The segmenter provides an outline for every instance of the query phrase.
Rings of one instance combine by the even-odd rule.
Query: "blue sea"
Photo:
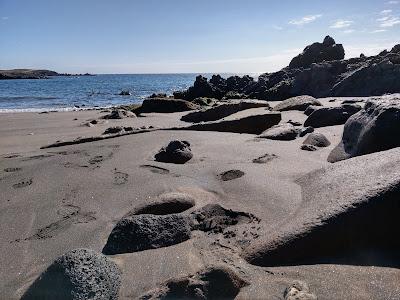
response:
[[[0,80],[0,112],[23,111],[73,110],[77,106],[86,108],[99,107],[107,107],[117,105],[136,103],[141,103],[143,99],[154,93],[163,93],[172,94],[173,91],[186,89],[193,84],[195,77],[199,74],[124,74],[122,75],[107,75],[63,77],[64,76],[50,77],[49,79],[21,80]],[[127,90],[131,92],[131,96],[123,96],[117,95],[123,90]],[[210,79],[212,74],[202,74]],[[233,74],[225,74],[222,76],[226,77]]]

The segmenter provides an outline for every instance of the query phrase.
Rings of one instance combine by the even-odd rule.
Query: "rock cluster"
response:
[[[331,37],[327,36],[322,43],[315,43],[305,48],[303,53],[293,59],[289,66],[277,72],[261,74],[257,81],[248,76],[240,77],[236,76],[225,79],[218,75],[214,75],[209,81],[202,76],[198,76],[193,86],[184,91],[174,93],[174,97],[191,101],[198,97],[208,97],[220,99],[232,96],[265,100],[283,100],[294,96],[309,95],[317,98],[333,96],[361,96],[382,95],[386,93],[393,93],[400,92],[400,46],[396,45],[391,51],[383,51],[379,55],[367,57],[362,56],[345,60],[343,46],[335,42]]]

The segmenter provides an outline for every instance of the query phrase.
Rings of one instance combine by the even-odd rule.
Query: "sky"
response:
[[[320,41],[328,34],[344,45],[347,59],[361,54],[372,55],[400,43],[400,1],[342,0],[335,1],[315,0],[106,0],[0,0],[0,69],[23,68],[42,68],[71,73],[256,73],[276,71],[288,65],[290,59],[302,51],[305,46],[313,42]]]

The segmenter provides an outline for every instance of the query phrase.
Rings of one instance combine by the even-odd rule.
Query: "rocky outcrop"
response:
[[[305,127],[310,126],[315,128],[328,126],[339,125],[343,124],[347,121],[349,117],[361,110],[361,106],[357,105],[346,104],[339,107],[335,107],[321,108],[313,112],[307,119],[304,124]]]
[[[143,101],[142,106],[135,110],[135,112],[140,113],[165,113],[182,112],[187,111],[194,110],[199,108],[199,106],[193,103],[183,100],[178,99],[162,98],[148,98]]]
[[[192,159],[193,155],[190,147],[190,143],[186,141],[180,141],[176,140],[171,142],[165,147],[161,148],[155,156],[155,160],[160,162],[180,164],[183,164]]]
[[[367,102],[362,110],[348,119],[345,125],[341,142],[329,155],[328,161],[334,162],[352,157],[371,153],[381,151],[400,146],[400,99],[391,99],[371,100]]]
[[[313,63],[319,63],[324,61],[328,61],[339,60],[344,59],[345,53],[344,49],[342,44],[336,44],[335,40],[331,36],[326,36],[323,43],[316,42],[308,46],[304,49],[302,53],[292,59],[289,65],[290,68],[305,68],[309,67]]]
[[[356,157],[346,161],[336,163],[324,168],[311,172],[297,181],[302,190],[301,194],[303,198],[295,213],[265,234],[265,240],[249,247],[243,254],[246,260],[252,264],[263,266],[274,266],[331,263],[336,264],[348,264],[399,267],[400,239],[393,238],[400,234],[398,223],[400,188],[400,147],[382,152]]]
[[[119,291],[121,283],[121,272],[116,264],[103,255],[92,250],[86,249],[76,249],[68,252],[55,260],[53,264],[32,284],[22,298],[24,300],[47,299],[73,300],[96,299],[106,299],[115,300],[119,298]]]
[[[182,121],[197,123],[202,122],[215,121],[223,118],[243,110],[254,108],[263,107],[269,108],[269,105],[263,101],[258,101],[244,100],[242,101],[233,101],[216,106],[203,111],[193,112],[186,115],[181,118]]]
[[[121,109],[115,109],[117,110],[113,110],[110,114],[108,114],[102,117],[104,119],[116,119],[133,118],[137,116],[134,113],[127,110]]]
[[[343,60],[344,54],[343,47],[335,42],[331,37],[326,37],[323,43],[315,43],[307,47],[302,54],[293,59],[290,65],[277,72],[261,74],[256,82],[250,77],[231,77],[226,80],[215,74],[209,82],[203,77],[198,77],[194,86],[183,92],[176,93],[175,98],[191,100],[195,97],[214,97],[220,99],[229,93],[240,93],[240,97],[264,100],[284,100],[294,96],[309,95],[318,98],[326,97],[365,96],[382,95],[386,93],[395,93],[400,92],[400,59],[399,44],[390,51],[384,51],[378,55],[369,57],[363,56]]]
[[[188,127],[177,128],[175,129],[182,130],[210,131],[226,132],[241,133],[256,134],[260,134],[267,129],[277,124],[281,121],[281,113],[265,113],[267,114],[252,115],[247,117],[239,118],[231,120],[224,120],[212,122],[195,124]]]
[[[322,105],[318,100],[313,97],[305,95],[304,96],[300,96],[294,97],[287,99],[276,105],[273,109],[275,111],[284,111],[295,110],[304,111],[310,106],[322,106]]]

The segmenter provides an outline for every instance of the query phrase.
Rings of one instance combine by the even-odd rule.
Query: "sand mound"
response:
[[[396,238],[400,233],[400,228],[398,224],[398,215],[400,211],[400,170],[398,166],[400,159],[400,149],[393,149],[385,152],[362,156],[338,163],[310,173],[299,180],[302,191],[303,200],[296,212],[283,222],[266,234],[266,240],[258,245],[254,245],[245,251],[244,256],[250,263],[263,266],[271,266],[328,263],[362,265],[399,266],[400,241]]]
[[[166,282],[159,288],[144,295],[139,299],[234,299],[243,287],[244,287],[250,284],[230,269],[223,266],[212,266],[195,274],[179,278],[171,279]]]
[[[118,295],[121,282],[121,273],[117,265],[108,259],[103,255],[87,249],[77,249],[68,252],[56,260],[30,287],[21,299],[27,300],[30,299],[61,299],[59,300],[68,299],[80,300],[91,299],[118,299]]]
[[[286,124],[282,124],[276,125],[268,129],[258,136],[258,138],[262,138],[274,140],[282,140],[287,141],[296,139],[298,135],[300,130],[291,124],[289,123],[284,123]]]

